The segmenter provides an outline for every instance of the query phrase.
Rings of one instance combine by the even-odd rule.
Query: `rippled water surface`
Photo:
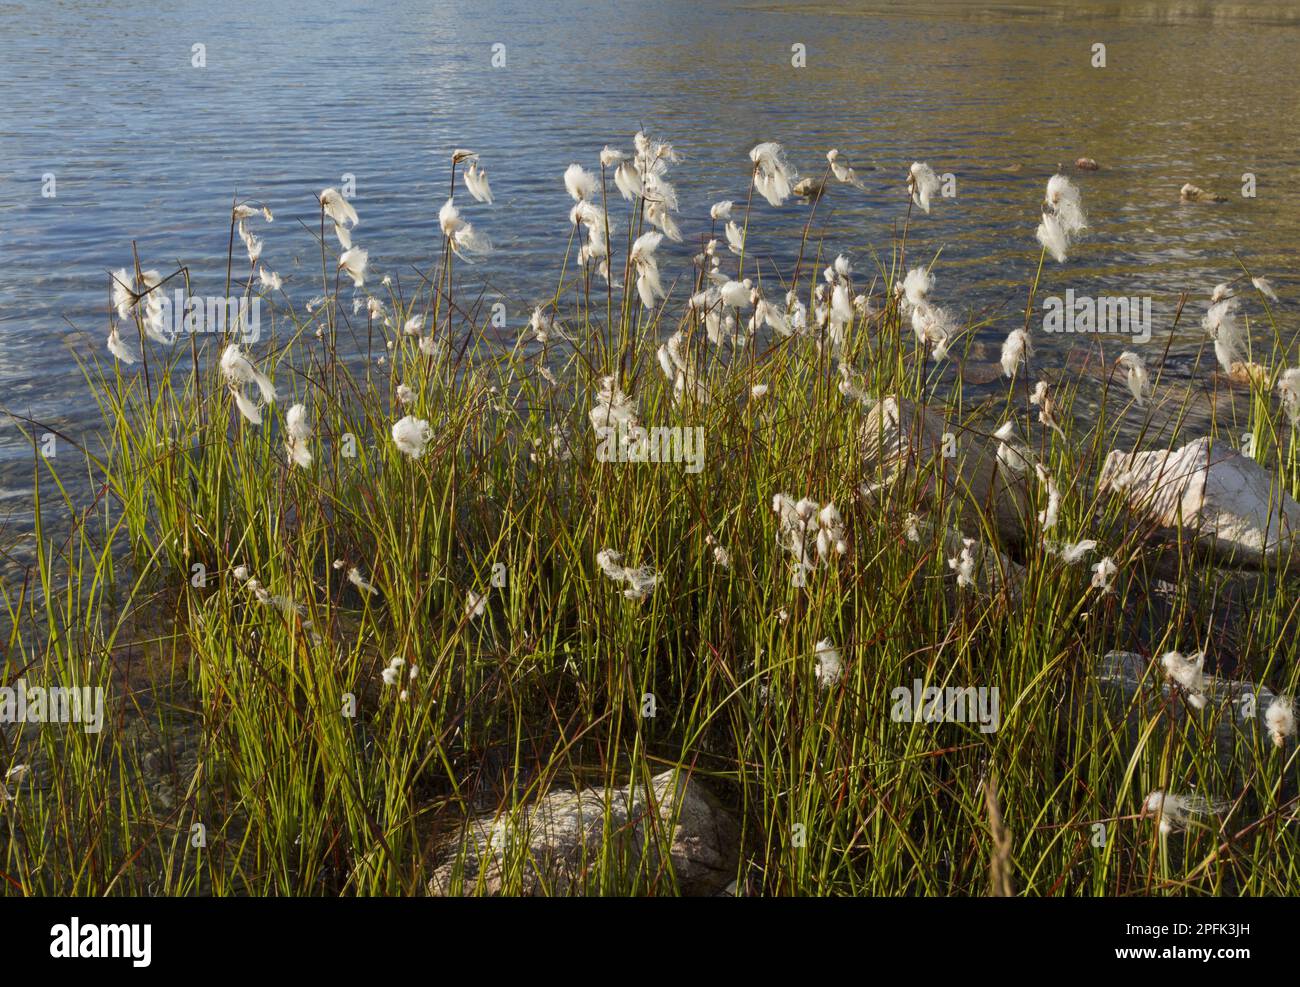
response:
[[[820,174],[828,147],[837,147],[862,171],[866,192],[837,191],[820,209],[829,243],[869,268],[907,209],[901,181],[912,159],[956,176],[958,194],[913,228],[910,248],[929,255],[942,248],[936,299],[962,310],[1003,314],[986,338],[996,341],[1016,319],[1039,256],[1032,234],[1044,183],[1059,163],[1087,154],[1103,167],[1080,178],[1093,230],[1066,267],[1048,266],[1042,290],[1153,296],[1157,352],[1164,350],[1180,292],[1194,295],[1170,351],[1195,352],[1205,292],[1238,270],[1234,252],[1255,271],[1275,278],[1284,300],[1278,322],[1290,333],[1300,299],[1299,86],[1300,9],[1280,3],[513,3],[136,3],[0,3],[0,250],[0,404],[80,437],[97,419],[74,356],[103,352],[109,268],[130,265],[133,240],[146,268],[188,263],[198,293],[222,288],[232,195],[268,201],[277,217],[265,231],[265,259],[303,299],[315,294],[320,262],[302,225],[316,223],[315,190],[355,175],[358,231],[375,270],[410,278],[434,256],[450,149],[464,145],[482,153],[498,202],[472,215],[498,249],[473,275],[504,296],[516,320],[553,284],[565,243],[569,203],[559,176],[572,160],[593,167],[604,143],[626,147],[638,127],[675,143],[685,159],[674,171],[688,243],[706,230],[710,202],[745,194],[747,149],[759,140],[782,140],[801,171]],[[20,517],[27,503],[31,450],[7,420],[0,424],[0,516]],[[807,213],[794,204],[756,210],[754,246],[796,236]],[[1180,205],[1177,189],[1187,180],[1226,193],[1230,201],[1216,206]],[[790,65],[794,43],[807,45],[807,67]],[[1106,68],[1091,67],[1093,44],[1106,44]],[[1257,175],[1257,197],[1240,195],[1246,172]],[[190,66],[194,44],[206,46],[206,68]],[[46,172],[57,178],[57,197],[41,197]],[[490,65],[496,43],[505,44],[506,67]]]

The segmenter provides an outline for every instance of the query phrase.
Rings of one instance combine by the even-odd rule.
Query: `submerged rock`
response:
[[[811,200],[819,198],[825,191],[826,186],[824,181],[818,180],[811,178],[803,178],[793,186],[793,190],[794,194]]]
[[[1133,509],[1160,527],[1162,536],[1180,542],[1186,535],[1195,545],[1230,564],[1259,566],[1281,564],[1288,568],[1300,566],[1300,505],[1283,490],[1279,479],[1251,459],[1228,447],[1213,448],[1210,437],[1203,437],[1175,450],[1130,453],[1111,451],[1103,466],[1098,487],[1120,494]]]
[[[1182,201],[1187,202],[1206,203],[1204,202],[1220,203],[1228,201],[1227,197],[1221,194],[1203,189],[1188,182],[1180,190],[1180,197]]]
[[[1141,745],[1160,751],[1171,733],[1188,738],[1188,756],[1212,749],[1219,774],[1216,780],[1219,791],[1211,794],[1237,796],[1257,777],[1257,765],[1264,759],[1277,758],[1279,764],[1287,764],[1296,751],[1296,736],[1283,737],[1280,744],[1273,738],[1267,712],[1279,696],[1266,687],[1249,681],[1203,676],[1198,693],[1205,699],[1200,708],[1168,680],[1158,661],[1134,653],[1114,651],[1102,656],[1094,672],[1098,693],[1132,750]],[[1300,791],[1300,764],[1292,763],[1283,780],[1283,796],[1288,797]]]
[[[1257,363],[1249,361],[1233,361],[1227,375],[1229,380],[1235,383],[1267,388],[1269,373],[1267,368]]]
[[[966,533],[977,534],[992,526],[1006,545],[1020,545],[1025,539],[1025,518],[1029,515],[1025,476],[1014,474],[997,459],[998,438],[944,419],[942,415],[928,408],[918,408],[907,400],[887,396],[875,404],[867,414],[859,435],[866,469],[864,493],[902,499],[905,510],[924,505],[940,515],[949,504],[955,508],[955,520]]]
[[[1088,157],[1079,157],[1075,163],[1075,168],[1079,170],[1092,171],[1097,171],[1100,167],[1096,160]]]
[[[735,819],[701,783],[681,772],[668,770],[651,778],[648,793],[643,783],[609,791],[602,787],[551,792],[540,801],[519,811],[514,817],[485,815],[472,820],[447,850],[450,856],[434,873],[428,892],[440,896],[454,893],[459,877],[463,894],[567,895],[599,892],[601,888],[587,885],[586,876],[614,864],[628,885],[637,877],[639,888],[669,892],[674,886],[685,895],[716,895],[735,878],[740,848],[740,829]]]

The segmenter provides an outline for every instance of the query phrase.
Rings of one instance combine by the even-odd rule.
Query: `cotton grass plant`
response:
[[[1131,741],[1093,674],[1100,655],[1117,648],[1153,655],[1144,690],[1161,687],[1160,654],[1207,652],[1206,665],[1294,694],[1297,668],[1294,578],[1266,573],[1223,627],[1217,576],[1192,556],[1153,547],[1146,524],[1095,488],[1096,472],[1125,420],[1142,448],[1180,445],[1194,397],[1161,386],[1160,369],[1134,354],[1089,353],[1095,377],[1066,372],[1032,347],[1029,318],[1046,254],[1064,264],[1085,228],[1079,190],[1062,175],[1049,183],[1024,326],[1002,324],[1001,385],[978,399],[963,380],[976,335],[1002,320],[966,311],[943,285],[942,256],[920,254],[939,179],[919,162],[897,184],[902,234],[853,263],[813,235],[813,201],[793,271],[769,263],[761,214],[791,208],[797,173],[779,143],[757,144],[730,200],[692,217],[671,186],[672,146],[638,133],[629,152],[613,147],[555,177],[572,199],[571,232],[548,297],[505,299],[528,325],[504,342],[462,268],[492,262],[490,231],[500,226],[483,159],[467,149],[453,155],[434,266],[421,278],[387,272],[354,207],[334,188],[319,193],[320,286],[292,285],[266,266],[272,249],[247,230],[261,206],[235,204],[227,283],[270,308],[274,332],[265,346],[193,338],[167,347],[149,328],[158,272],[119,271],[107,353],[84,368],[105,413],[104,448],[84,450],[96,501],[74,503],[51,460],[35,460],[33,496],[78,520],[61,540],[38,528],[36,560],[24,584],[4,586],[9,625],[5,680],[97,682],[107,688],[113,724],[98,737],[52,725],[7,730],[0,766],[33,765],[0,814],[4,884],[11,893],[422,894],[471,817],[494,818],[502,831],[554,787],[624,787],[671,767],[703,781],[734,810],[742,831],[734,890],[747,894],[1138,894],[1295,893],[1294,747],[1262,737],[1234,751],[1235,783],[1190,724],[1169,715],[1195,676],[1171,660],[1180,688]],[[1019,538],[1006,539],[987,504],[965,509],[936,458],[881,497],[887,478],[864,463],[862,425],[888,400],[931,411],[993,444],[1030,499]],[[1223,422],[1225,441],[1246,426],[1258,438],[1258,459],[1298,489],[1293,360],[1269,308],[1268,373],[1252,384],[1248,422]],[[999,728],[893,719],[890,692],[917,679],[934,686],[997,686],[1002,702]],[[702,427],[708,449],[699,474],[672,463],[600,461],[597,427]],[[581,891],[671,894],[678,887],[669,864],[635,866],[608,843],[586,862]],[[505,890],[523,888],[527,847],[507,837],[499,850]],[[833,151],[827,200],[870,185]],[[1268,729],[1295,731],[1281,706]]]

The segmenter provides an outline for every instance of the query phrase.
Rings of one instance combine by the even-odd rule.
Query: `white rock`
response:
[[[1203,437],[1177,450],[1133,453],[1110,452],[1102,469],[1099,487],[1122,495],[1134,509],[1162,528],[1164,536],[1175,539],[1185,534],[1203,548],[1230,563],[1245,565],[1282,564],[1288,567],[1300,566],[1300,505],[1284,491],[1278,479],[1253,460],[1222,444],[1212,449],[1210,437]]]
[[[717,895],[735,878],[741,837],[735,818],[700,783],[670,769],[651,778],[648,801],[643,783],[608,791],[604,787],[555,791],[511,816],[482,816],[470,821],[459,839],[446,848],[451,856],[435,872],[428,889],[433,896],[455,893],[459,877],[461,894],[568,895],[599,892],[598,879],[603,862],[618,869],[617,881],[632,886],[634,878],[642,893]],[[607,832],[612,845],[604,846]],[[518,873],[517,883],[507,876]]]

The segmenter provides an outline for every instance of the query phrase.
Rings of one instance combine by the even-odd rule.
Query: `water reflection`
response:
[[[912,230],[913,256],[943,252],[938,271],[944,297],[962,311],[1016,314],[1038,256],[1032,235],[1044,182],[1058,164],[1087,154],[1102,170],[1080,176],[1093,230],[1067,266],[1048,265],[1042,291],[1152,296],[1156,353],[1164,350],[1178,298],[1186,290],[1198,298],[1237,269],[1234,253],[1294,296],[1298,240],[1296,43],[1300,12],[1294,4],[869,2],[856,4],[536,3],[389,2],[303,14],[302,5],[268,0],[238,19],[219,5],[185,1],[167,8],[126,0],[109,8],[86,2],[3,5],[5,23],[27,27],[0,35],[0,126],[9,178],[0,188],[7,271],[0,285],[0,394],[6,407],[78,432],[94,424],[94,406],[62,338],[75,331],[100,336],[108,269],[128,263],[133,239],[148,267],[187,262],[200,289],[224,271],[228,208],[234,192],[272,202],[277,222],[266,231],[266,259],[304,299],[314,293],[312,251],[299,223],[315,223],[313,191],[355,174],[363,239],[376,270],[411,275],[433,252],[448,150],[472,146],[488,161],[499,204],[475,217],[499,250],[473,273],[503,292],[520,322],[554,277],[569,224],[560,173],[571,160],[592,164],[603,143],[625,146],[638,126],[674,141],[687,159],[675,171],[688,241],[705,229],[709,202],[744,192],[746,149],[760,139],[782,139],[803,171],[820,172],[828,147],[839,147],[868,182],[865,194],[837,191],[818,212],[828,241],[866,267],[902,215],[905,167],[916,158],[956,175],[958,194]],[[0,427],[0,491],[27,487],[31,451],[8,424]],[[763,207],[751,237],[778,260],[805,213]],[[1214,207],[1182,205],[1177,190],[1186,180],[1225,191],[1231,201]],[[1170,347],[1187,364],[1201,343],[1196,310]],[[58,198],[40,198],[40,175],[58,176]],[[490,45],[507,45],[507,67],[491,68]],[[190,67],[193,43],[206,44],[207,68]],[[1246,172],[1258,176],[1257,198],[1238,194]],[[807,45],[807,67],[790,66],[793,43]],[[1097,42],[1106,45],[1106,67],[1093,68],[1089,53]]]

